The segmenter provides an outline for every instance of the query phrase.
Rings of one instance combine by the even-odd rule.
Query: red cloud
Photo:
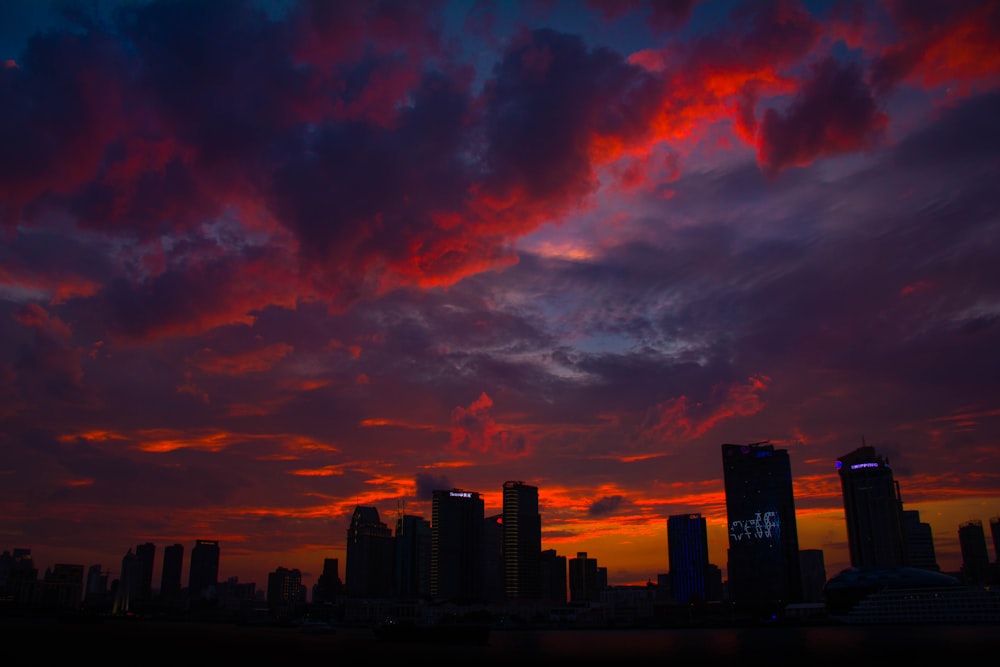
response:
[[[494,402],[484,392],[480,397],[466,408],[459,406],[453,409],[451,417],[452,427],[450,446],[456,450],[470,450],[485,453],[493,453],[509,456],[519,456],[526,453],[528,443],[524,435],[497,425],[490,413]]]
[[[234,376],[249,373],[267,371],[295,349],[286,343],[278,343],[260,349],[232,355],[221,354],[209,348],[203,349],[196,354],[193,360],[194,365],[203,371]]]
[[[677,443],[696,439],[702,436],[722,421],[736,417],[752,415],[763,409],[765,405],[762,395],[767,389],[770,378],[762,375],[752,377],[744,384],[736,384],[723,388],[716,388],[715,394],[709,404],[697,403],[693,404],[686,395],[657,404],[650,412],[642,429],[643,435],[664,443]]]

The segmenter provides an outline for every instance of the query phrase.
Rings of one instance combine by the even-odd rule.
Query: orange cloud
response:
[[[250,373],[267,371],[287,355],[294,351],[294,347],[285,343],[279,343],[257,350],[253,350],[239,354],[231,355],[221,354],[209,348],[205,348],[196,354],[192,361],[195,366],[206,372],[236,376]]]
[[[762,396],[771,380],[766,376],[761,375],[749,378],[746,384],[735,384],[725,388],[716,388],[715,393],[720,394],[715,405],[692,404],[688,397],[683,396],[660,403],[652,409],[642,430],[644,436],[665,443],[676,443],[694,439],[702,436],[722,421],[736,417],[754,415],[766,406]]]

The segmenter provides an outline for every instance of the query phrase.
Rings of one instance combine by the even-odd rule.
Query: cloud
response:
[[[829,57],[813,67],[809,78],[804,82],[787,110],[783,112],[771,108],[766,111],[759,127],[758,159],[761,167],[768,176],[775,176],[788,166],[805,166],[820,158],[874,147],[888,124],[888,116],[879,109],[874,96],[864,81],[861,68],[855,64],[841,64]]]
[[[493,401],[483,392],[479,398],[466,408],[458,406],[453,409],[451,417],[452,427],[450,446],[456,450],[498,454],[504,456],[521,456],[527,453],[528,443],[525,435],[513,429],[504,428],[497,425],[492,416]]]

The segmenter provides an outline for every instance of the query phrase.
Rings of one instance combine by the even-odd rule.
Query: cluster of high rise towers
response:
[[[345,582],[340,582],[337,558],[325,559],[323,572],[313,590],[313,602],[330,602],[339,598],[449,601],[457,604],[536,600],[554,604],[600,601],[608,582],[607,570],[582,551],[569,560],[552,549],[542,550],[538,488],[518,480],[503,483],[502,512],[488,517],[480,493],[459,489],[433,490],[431,520],[398,511],[394,530],[381,520],[376,507],[356,506],[347,531]],[[678,514],[667,518],[669,573],[659,577],[660,586],[675,603],[724,600],[750,611],[771,613],[792,602],[822,602],[826,577],[821,549],[799,549],[789,453],[766,442],[721,445],[728,528],[727,581],[724,588],[720,568],[709,562],[706,520],[699,514]],[[851,568],[872,571],[905,568],[938,571],[930,525],[921,521],[917,510],[905,510],[888,460],[865,444],[835,461],[841,482]],[[183,545],[175,544],[164,548],[161,585],[157,596],[161,601],[196,600],[228,595],[255,598],[254,585],[218,581],[220,548],[215,540],[198,540],[191,553],[188,587],[182,588]],[[30,550],[19,549],[0,558],[0,589],[79,602],[84,567],[60,564],[41,581],[30,567]],[[128,550],[112,595],[115,612],[127,612],[136,601],[151,601],[155,546],[149,542]],[[971,520],[959,526],[963,578],[972,583],[986,583],[997,578],[997,565],[989,560],[981,521]],[[267,578],[267,602],[293,604],[307,601],[299,570],[280,567]],[[106,575],[93,565],[86,578],[86,594],[107,589]],[[1000,551],[1000,517],[991,520],[995,550]]]

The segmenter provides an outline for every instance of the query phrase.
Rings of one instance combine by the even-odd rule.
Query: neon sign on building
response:
[[[730,537],[735,542],[747,542],[768,539],[777,539],[780,534],[780,521],[777,511],[769,511],[767,512],[757,512],[753,518],[733,521],[729,524]]]

